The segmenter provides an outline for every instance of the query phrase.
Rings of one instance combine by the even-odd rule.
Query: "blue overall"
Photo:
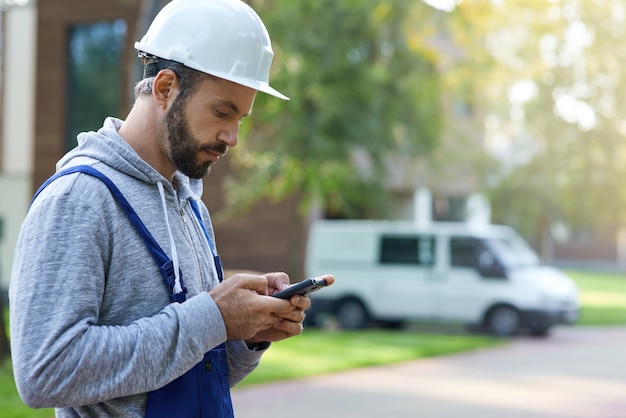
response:
[[[206,353],[203,359],[190,370],[165,386],[148,394],[145,417],[150,418],[234,418],[228,378],[228,368],[225,342]],[[183,303],[186,299],[187,290],[184,286],[182,272],[180,272],[180,282],[183,292],[174,295],[174,285],[175,277],[172,261],[160,247],[129,203],[112,181],[102,173],[90,166],[78,165],[58,172],[44,183],[35,194],[33,201],[46,186],[59,177],[72,173],[81,172],[98,178],[105,183],[143,239],[159,268],[171,302]],[[219,281],[223,281],[223,272],[220,259],[216,253],[201,217],[200,211],[195,200],[190,200],[192,210],[200,223],[212,253]]]

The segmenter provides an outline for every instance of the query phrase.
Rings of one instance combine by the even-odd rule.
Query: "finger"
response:
[[[264,329],[267,329],[274,328],[280,324],[284,319],[276,315],[272,315],[268,317],[268,319]]]
[[[327,287],[328,286],[332,285],[335,281],[335,279],[333,275],[328,274],[326,275],[325,275],[317,277],[317,278],[324,279],[326,283]]]
[[[290,301],[291,305],[297,308],[297,309],[304,310],[308,309],[310,307],[311,303],[310,299],[305,296],[298,295],[291,297]]]
[[[291,336],[301,334],[304,328],[301,322],[297,322],[284,320],[274,326],[275,329],[282,331]]]
[[[274,272],[270,273],[267,273],[262,276],[265,278],[270,289],[274,289],[277,291],[282,290],[289,285],[289,277],[286,273],[282,272]]]
[[[288,320],[294,322],[303,322],[305,317],[305,313],[303,311],[299,310],[294,310],[292,311],[287,313],[277,314],[277,316],[283,319]]]

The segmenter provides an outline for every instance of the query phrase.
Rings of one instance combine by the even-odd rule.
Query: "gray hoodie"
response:
[[[59,161],[57,169],[80,164],[91,165],[111,179],[130,203],[163,250],[179,264],[188,291],[186,303],[170,303],[157,266],[143,241],[101,180],[84,174],[70,174],[56,180],[41,193],[31,207],[22,226],[16,248],[9,291],[12,354],[16,384],[24,402],[33,407],[57,407],[57,416],[143,416],[148,392],[158,389],[186,372],[202,359],[203,354],[226,340],[226,329],[219,310],[207,291],[218,283],[209,246],[199,223],[191,210],[188,199],[200,199],[202,182],[176,173],[173,185],[143,160],[117,133],[122,121],[108,117],[100,131],[78,135],[78,146]],[[243,340],[227,343],[230,383],[232,387],[256,367],[262,353],[248,350]],[[211,220],[205,206],[199,203],[209,235],[213,239]]]

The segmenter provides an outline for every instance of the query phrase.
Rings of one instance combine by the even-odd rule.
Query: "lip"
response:
[[[216,152],[209,151],[205,150],[204,153],[209,156],[210,159],[214,162],[218,160],[223,154]]]

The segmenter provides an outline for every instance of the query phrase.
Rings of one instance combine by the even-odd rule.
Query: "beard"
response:
[[[199,141],[191,133],[185,112],[185,100],[181,97],[177,97],[166,117],[166,131],[167,135],[166,142],[170,152],[170,157],[178,171],[193,179],[201,179],[209,172],[212,161],[208,161],[201,163],[197,161],[197,157],[201,151],[207,151],[224,155],[228,150],[228,146],[221,142],[216,142],[206,145],[201,145]]]

